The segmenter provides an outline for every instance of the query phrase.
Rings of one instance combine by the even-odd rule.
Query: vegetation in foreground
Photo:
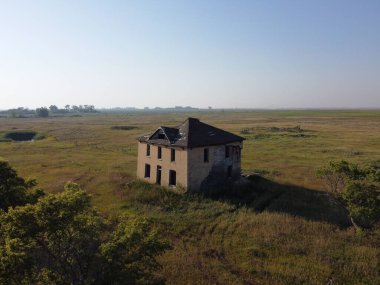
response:
[[[27,181],[17,175],[15,171],[5,162],[0,163],[0,192],[1,198],[9,198],[1,204],[0,217],[0,284],[57,284],[87,285],[94,284],[163,284],[165,280],[154,274],[160,267],[155,257],[169,248],[167,244],[159,240],[147,221],[130,215],[114,220],[108,220],[101,215],[92,207],[89,195],[76,184],[72,183],[67,183],[63,192],[58,194],[49,194],[45,196],[42,190],[35,193],[29,193],[30,188],[36,185],[35,180]]]
[[[325,180],[326,185],[331,192],[335,197],[348,211],[352,223],[357,229],[373,227],[375,223],[379,220],[380,214],[380,168],[378,165],[372,166],[367,166],[362,168],[355,164],[351,164],[346,161],[341,161],[337,162],[331,161],[329,165],[318,170],[318,175]]]
[[[365,230],[360,234],[351,225],[347,208],[336,200],[315,172],[330,161],[343,159],[363,167],[373,161],[380,161],[380,113],[375,111],[283,111],[279,112],[221,112],[178,114],[155,114],[101,115],[74,118],[24,119],[1,119],[1,131],[20,129],[46,133],[49,139],[22,143],[8,142],[0,143],[0,156],[10,161],[24,177],[36,177],[42,187],[52,193],[61,192],[66,181],[70,180],[80,184],[92,194],[92,201],[104,213],[111,215],[129,214],[146,217],[169,241],[173,248],[158,258],[162,268],[159,273],[167,280],[167,284],[328,284],[379,284],[379,266],[380,246],[379,229],[376,224],[371,231]],[[256,179],[250,192],[243,192],[233,197],[210,197],[190,196],[171,192],[156,186],[133,181],[136,167],[136,136],[157,128],[157,124],[168,125],[177,125],[188,116],[198,117],[209,123],[239,134],[243,129],[248,129],[242,155],[243,169],[247,172],[260,173],[263,177]],[[111,126],[137,126],[139,129],[115,130]]]

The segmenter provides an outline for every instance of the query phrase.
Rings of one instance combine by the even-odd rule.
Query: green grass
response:
[[[0,156],[10,162],[22,176],[36,178],[44,189],[51,192],[61,191],[66,180],[75,181],[91,193],[96,207],[108,214],[132,213],[150,218],[163,236],[170,241],[174,249],[161,256],[162,272],[169,284],[327,284],[330,279],[335,284],[380,284],[379,269],[379,235],[358,235],[347,224],[347,213],[335,203],[326,192],[322,183],[315,175],[316,169],[333,159],[342,159],[361,164],[380,161],[380,111],[341,111],[277,111],[149,114],[134,113],[122,115],[98,114],[93,116],[50,118],[0,119],[0,132],[5,133],[16,129],[31,130],[47,135],[45,139],[32,142],[0,142]],[[246,172],[260,172],[266,178],[254,181],[251,187],[217,199],[184,194],[135,181],[137,150],[137,137],[162,125],[177,125],[188,116],[198,117],[206,122],[239,134],[244,129],[251,129],[245,136],[242,167]],[[300,125],[303,130],[300,135],[291,131],[273,131],[273,128],[291,128]],[[111,129],[115,126],[133,126],[138,128]]]

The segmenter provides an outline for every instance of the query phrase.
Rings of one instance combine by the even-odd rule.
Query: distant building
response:
[[[138,138],[138,156],[137,175],[138,177],[151,183],[156,183],[165,186],[181,186],[192,192],[204,191],[210,188],[222,185],[226,182],[239,178],[241,170],[241,152],[244,138],[223,130],[204,123],[194,118],[188,118],[185,122],[176,127],[166,127],[162,126],[152,133]]]

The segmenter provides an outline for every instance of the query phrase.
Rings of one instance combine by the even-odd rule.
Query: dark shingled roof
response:
[[[153,133],[139,137],[138,140],[141,142],[148,142],[156,144],[171,146],[176,146],[192,148],[197,147],[215,145],[225,144],[233,142],[240,142],[244,140],[244,138],[223,130],[204,123],[195,118],[188,118],[184,123],[176,127],[166,127],[162,126]]]

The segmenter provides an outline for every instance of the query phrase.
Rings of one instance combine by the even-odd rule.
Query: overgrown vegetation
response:
[[[277,127],[259,128],[255,127],[251,128],[245,128],[240,131],[240,134],[245,135],[246,139],[263,140],[280,140],[284,138],[310,138],[315,136],[311,130],[306,130],[301,128],[301,126],[296,126],[294,127]]]
[[[67,183],[63,192],[59,194],[49,194],[43,197],[41,190],[34,196],[26,192],[36,184],[34,180],[26,181],[22,178],[6,163],[0,162],[0,196],[1,200],[0,221],[0,284],[69,284],[76,285],[99,284],[163,284],[164,280],[154,273],[161,267],[155,258],[169,248],[168,244],[158,239],[157,235],[147,220],[130,215],[126,215],[113,220],[107,219],[101,215],[91,205],[90,196],[75,183]]]
[[[16,171],[10,166],[8,162],[0,160],[0,210],[7,211],[9,207],[20,206],[25,205],[29,203],[34,203],[41,197],[45,195],[42,189],[36,187],[37,183],[35,179],[30,179],[26,180],[18,176]]]
[[[355,164],[342,160],[337,162],[335,161],[330,162],[329,165],[318,170],[319,177],[323,178],[329,190],[342,202],[349,212],[353,225],[357,227],[359,226],[368,228],[373,226],[380,217],[380,169],[375,167],[369,166],[362,168]]]
[[[356,230],[351,226],[348,211],[328,192],[323,182],[315,175],[316,171],[330,161],[346,160],[363,167],[373,161],[380,161],[380,111],[302,111],[222,112],[214,111],[209,113],[144,113],[84,116],[76,118],[51,117],[47,120],[0,118],[2,130],[35,130],[48,134],[54,139],[22,144],[10,143],[0,144],[0,155],[11,162],[24,177],[37,177],[40,186],[50,193],[61,192],[66,181],[78,183],[90,193],[94,204],[103,215],[117,216],[126,214],[147,217],[161,235],[165,236],[173,247],[157,259],[162,266],[159,272],[170,284],[372,284],[380,284],[379,269],[379,242],[380,230],[378,224],[358,235]],[[199,117],[203,121],[238,134],[244,128],[254,129],[258,133],[246,135],[242,156],[243,170],[260,173],[251,192],[238,192],[238,196],[208,198],[174,193],[159,187],[131,181],[135,178],[137,151],[136,137],[155,129],[159,125],[177,125],[188,116]],[[285,128],[299,125],[311,136],[306,138],[292,137],[298,132],[271,132],[271,127]],[[110,128],[117,125],[139,126],[139,130],[115,131]],[[256,140],[254,135],[270,135]]]
[[[261,178],[253,182],[255,189],[237,189],[235,193],[220,197],[208,198],[196,195],[185,195],[174,193],[162,187],[141,182],[131,183],[125,186],[124,210],[147,215],[160,227],[160,231],[172,241],[174,249],[161,258],[163,266],[163,274],[169,278],[171,284],[186,284],[189,280],[198,284],[316,284],[331,282],[338,284],[348,284],[353,283],[376,284],[380,279],[377,273],[378,266],[376,241],[372,242],[372,236],[358,239],[351,230],[340,229],[339,215],[345,215],[344,209],[338,207],[325,195],[306,189],[298,189],[291,186],[280,185]],[[181,271],[173,270],[181,267]]]

